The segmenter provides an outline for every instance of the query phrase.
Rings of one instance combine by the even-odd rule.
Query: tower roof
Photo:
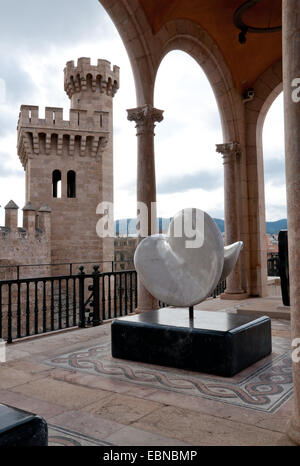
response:
[[[44,204],[39,210],[38,212],[42,213],[41,212],[51,213],[52,211],[51,207],[50,207],[46,204]]]
[[[64,72],[64,87],[67,94],[71,99],[74,94],[83,92],[91,89],[94,93],[98,90],[103,94],[105,93],[113,97],[119,88],[120,72],[120,68],[116,66],[111,67],[111,63],[109,61],[102,59],[98,59],[97,65],[92,65],[90,58],[83,57],[78,59],[76,66],[74,61],[67,62]]]
[[[36,211],[36,209],[31,202],[28,202],[24,207],[22,210],[24,211],[22,212],[29,211]]]
[[[12,200],[10,200],[8,204],[5,207],[6,210],[12,210],[16,209],[15,210],[19,209],[18,205]]]

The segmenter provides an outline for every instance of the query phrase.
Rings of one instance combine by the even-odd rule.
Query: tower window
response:
[[[67,194],[68,198],[76,198],[76,173],[73,171],[69,171],[67,175]]]
[[[52,175],[53,194],[53,198],[61,198],[62,196],[61,181],[62,183],[61,171],[57,170],[55,170]]]

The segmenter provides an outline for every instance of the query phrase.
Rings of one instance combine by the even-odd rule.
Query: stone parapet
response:
[[[38,237],[45,236],[46,240],[50,242],[51,209],[47,206],[42,206],[38,211],[29,201],[23,209],[23,228],[18,227],[18,219],[19,207],[12,200],[5,206],[5,225],[0,227],[0,240],[8,239],[12,236],[15,238],[25,238],[31,235]],[[47,228],[42,227],[46,224],[46,217],[47,219]],[[4,254],[8,251],[6,249],[2,251]]]
[[[109,113],[102,111],[94,111],[91,115],[85,110],[70,110],[70,120],[63,120],[63,108],[47,107],[45,114],[45,119],[39,119],[39,107],[34,106],[22,105],[19,118],[18,127],[18,154],[24,168],[26,168],[28,158],[45,154],[48,155],[69,155],[89,156],[93,157],[100,156],[106,147],[109,140]]]
[[[51,211],[46,211],[44,207],[37,212],[35,208],[31,203],[27,203],[23,210],[23,228],[18,227],[18,208],[14,202],[10,201],[6,208],[6,214],[10,212],[14,214],[13,220],[9,215],[6,215],[6,220],[5,226],[0,226],[0,280],[16,279],[16,266],[22,264],[49,264],[51,261]],[[48,274],[48,269],[36,267],[26,267],[26,275],[33,277]]]
[[[71,99],[74,94],[88,90],[89,88],[94,92],[98,91],[102,94],[114,97],[114,96],[119,88],[120,74],[120,68],[116,66],[111,67],[111,63],[108,60],[98,59],[97,64],[98,65],[92,66],[90,58],[78,58],[77,65],[72,61],[67,62],[64,72],[64,87],[67,94]]]
[[[93,111],[92,115],[88,114],[87,110],[77,109],[70,109],[69,116],[69,120],[63,120],[63,108],[53,107],[45,107],[45,118],[41,119],[39,116],[39,106],[22,105],[20,109],[18,125],[18,129],[25,128],[35,128],[39,130],[70,130],[105,132],[109,131],[109,113],[105,111],[95,110]]]

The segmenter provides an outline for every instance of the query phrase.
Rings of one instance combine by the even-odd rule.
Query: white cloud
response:
[[[223,218],[224,199],[223,186],[223,166],[221,157],[216,152],[215,145],[223,140],[217,104],[211,87],[204,73],[199,66],[193,59],[183,52],[176,51],[168,54],[163,61],[159,69],[156,84],[155,105],[165,111],[165,120],[156,127],[156,164],[157,184],[161,186],[165,183],[170,185],[170,195],[158,193],[158,212],[160,216],[170,217],[183,207],[197,207],[212,213],[217,211]],[[214,178],[221,189],[215,190],[207,190],[201,189],[204,183],[203,177],[207,174]],[[174,194],[174,187],[171,182],[173,177],[181,185],[187,185],[187,191]],[[198,174],[199,182],[198,189],[194,189],[198,179],[194,174]],[[193,189],[188,188],[190,182]]]
[[[284,136],[284,122],[283,99],[283,93],[281,93],[273,103],[267,115],[264,126],[263,133],[264,166],[265,170],[265,193],[266,215],[267,221],[273,221],[287,217],[286,197],[285,174],[285,159]]]
[[[11,198],[23,207],[25,190],[24,175],[13,176],[15,170],[22,170],[16,151],[17,134],[16,128],[20,104],[40,105],[42,117],[44,106],[60,106],[65,108],[65,118],[68,118],[69,101],[63,90],[63,69],[67,60],[75,60],[81,56],[90,56],[95,63],[98,58],[107,59],[121,68],[121,87],[114,100],[114,166],[115,188],[115,218],[135,217],[136,207],[136,134],[134,124],[127,121],[126,109],[136,106],[134,83],[129,60],[121,40],[113,24],[104,10],[95,0],[54,0],[60,12],[53,5],[35,0],[29,0],[30,4],[16,0],[12,0],[2,7],[0,22],[2,39],[0,51],[0,78],[5,78],[6,100],[0,100],[0,152],[6,156],[2,177],[0,164],[0,203],[3,207]],[[191,186],[187,191],[174,194],[173,187],[171,193],[158,194],[158,214],[168,218],[181,208],[193,206],[201,208],[218,217],[223,217],[223,167],[220,155],[215,152],[215,145],[223,141],[217,105],[211,88],[202,70],[192,58],[182,52],[171,52],[163,61],[158,73],[155,92],[155,106],[165,110],[165,120],[156,126],[156,160],[157,182],[159,186],[168,180],[182,178],[181,185],[192,180]],[[282,102],[278,98],[267,117],[264,134],[265,160],[283,157]],[[275,219],[285,216],[285,202],[282,188],[266,183],[267,219]],[[212,181],[212,189],[206,191],[201,176],[207,173],[216,179]],[[193,176],[199,172],[199,188]],[[0,209],[0,224],[3,224],[3,210]],[[11,170],[8,178],[7,166]]]

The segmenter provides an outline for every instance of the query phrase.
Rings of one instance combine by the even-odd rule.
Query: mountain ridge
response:
[[[117,236],[122,235],[136,236],[136,218],[130,218],[128,219],[120,219],[115,221],[115,231]],[[280,230],[287,229],[287,219],[282,219],[272,222],[266,222],[266,234],[278,234]],[[158,226],[159,228],[159,224],[162,225],[163,232],[166,232],[171,218],[163,218],[161,217],[157,219]],[[215,218],[213,219],[219,228],[222,234],[224,232],[224,219],[217,219]]]

